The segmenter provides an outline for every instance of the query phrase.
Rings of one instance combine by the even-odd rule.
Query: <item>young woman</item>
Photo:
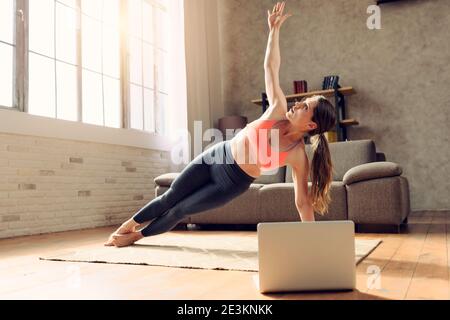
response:
[[[330,201],[329,192],[332,179],[332,164],[327,141],[323,134],[333,128],[336,120],[335,108],[324,96],[314,96],[298,102],[288,111],[286,99],[280,87],[278,76],[280,64],[279,35],[281,26],[291,14],[283,15],[285,2],[275,4],[272,12],[268,11],[268,20],[270,32],[265,61],[265,85],[270,106],[260,118],[250,123],[231,140],[221,142],[206,150],[185,167],[166,192],[151,201],[117,229],[104,245],[121,247],[130,245],[144,237],[160,234],[172,229],[189,215],[224,205],[247,190],[253,181],[264,171],[272,171],[280,166],[291,165],[295,190],[295,203],[302,221],[314,221],[314,210],[323,215],[327,210]],[[314,150],[311,172],[312,188],[308,195],[308,175],[310,171],[308,160],[305,152],[304,137],[307,133],[311,136]],[[149,220],[154,220],[142,230],[136,231],[137,226]],[[261,161],[267,156],[277,161]],[[274,130],[277,135],[273,143]],[[265,156],[261,150],[266,150]]]

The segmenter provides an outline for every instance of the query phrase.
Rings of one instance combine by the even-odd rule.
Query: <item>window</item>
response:
[[[0,103],[0,107],[15,108],[35,115],[117,128],[124,127],[164,135],[166,130],[164,125],[168,92],[168,52],[167,43],[168,23],[167,0],[0,0]],[[24,53],[25,43],[28,43],[28,50]],[[22,20],[15,22],[15,16]],[[14,99],[14,91],[18,98]]]
[[[121,98],[120,79],[120,23],[119,18],[120,4],[119,0],[82,0],[81,5],[82,17],[81,21],[82,37],[82,52],[83,106],[83,122],[100,125],[119,127],[121,126],[120,114],[120,102]]]
[[[28,112],[35,115],[73,120],[77,120],[77,74],[76,19],[77,12],[75,8],[69,6],[65,3],[52,0],[44,0],[36,1],[30,0],[29,5],[29,51],[28,55],[29,71],[29,98]]]
[[[164,122],[167,97],[167,66],[168,60],[167,43],[168,19],[165,5],[165,1],[153,2],[145,0],[128,0],[128,37],[129,77],[129,88],[131,112],[130,124],[131,128],[161,133],[165,132]]]

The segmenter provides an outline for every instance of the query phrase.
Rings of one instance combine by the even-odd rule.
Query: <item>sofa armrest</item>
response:
[[[158,186],[166,187],[170,187],[173,181],[177,178],[180,173],[165,173],[167,174],[163,174],[155,178],[154,181]]]
[[[372,179],[383,178],[387,177],[400,176],[402,173],[402,168],[398,164],[391,162],[372,162],[356,166],[352,168],[346,172],[343,178],[343,184],[348,185],[358,182]]]

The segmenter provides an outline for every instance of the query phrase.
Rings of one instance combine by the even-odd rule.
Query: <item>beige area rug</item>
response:
[[[53,256],[40,257],[41,260],[99,263],[145,265],[201,269],[232,270],[258,272],[258,242],[257,237],[203,234],[199,235],[185,233],[183,234],[169,234],[145,238],[132,246],[122,248],[99,246],[91,247],[74,251],[66,251]],[[355,263],[357,264],[370,254],[381,242],[380,240],[355,239]]]

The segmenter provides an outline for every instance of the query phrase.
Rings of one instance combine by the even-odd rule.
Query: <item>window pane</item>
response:
[[[29,49],[32,51],[43,54],[50,57],[54,57],[54,6],[55,4],[53,0],[41,0],[37,1],[29,1]]]
[[[102,76],[96,73],[85,70],[83,70],[83,76],[82,80],[83,86],[82,90],[83,100],[83,106],[82,110],[83,116],[82,122],[93,124],[99,125],[103,125],[103,99]]]
[[[14,50],[12,46],[2,43],[0,43],[0,97],[0,106],[7,107],[12,107],[13,89],[13,56]]]
[[[155,114],[156,122],[156,131],[158,134],[165,135],[166,133],[165,117],[167,105],[167,96],[164,94],[158,93],[158,97],[157,106]]]
[[[157,10],[157,24],[156,24],[158,27],[157,31],[157,35],[158,47],[162,49],[167,50],[168,38],[168,31],[169,33],[168,24],[168,16],[166,12],[162,10],[158,9]]]
[[[167,93],[168,79],[168,54],[158,50],[158,90],[162,92]]]
[[[134,129],[143,130],[143,96],[142,87],[131,84],[130,87],[130,126]]]
[[[153,33],[154,35],[153,20],[153,7],[148,3],[144,1],[143,8],[143,39],[147,42],[154,44],[154,38]]]
[[[68,7],[64,5],[57,3],[56,6],[56,55],[57,59],[73,64],[77,64],[77,47],[76,43],[77,21],[77,14],[76,10]]]
[[[77,82],[77,67],[61,62],[57,62],[57,117],[60,119],[75,121],[78,119],[77,114],[78,103]]]
[[[105,107],[105,125],[111,127],[117,128],[121,128],[121,99],[120,84],[120,80],[113,79],[108,77],[104,77],[103,80],[104,87]]]
[[[120,34],[118,29],[114,27],[110,26],[104,25],[103,30],[103,73],[112,77],[116,78],[120,78],[120,40],[119,36]]]
[[[135,84],[142,85],[142,41],[136,38],[131,37],[130,41],[130,49],[129,47],[130,53],[129,57],[130,71],[130,82]]]
[[[154,47],[146,43],[143,43],[144,54],[143,61],[144,66],[143,70],[144,82],[144,86],[148,88],[154,88]]]
[[[106,25],[111,26],[117,27],[119,26],[120,12],[120,1],[118,0],[106,0],[107,2],[107,6],[105,2],[105,4],[103,10],[103,21]]]
[[[29,58],[29,113],[31,114],[55,118],[55,105],[55,67],[54,60],[32,53],[30,53]]]
[[[77,0],[56,0],[59,2],[76,9],[77,7]]]
[[[128,11],[129,19],[128,17],[129,23],[129,31],[131,35],[139,38],[142,39],[142,0],[128,0]]]
[[[84,15],[83,14],[82,21],[82,48],[83,68],[84,68],[101,73],[102,71],[102,24],[95,20]]]
[[[13,44],[13,33],[14,27],[13,29],[14,19],[14,9],[13,0],[0,0],[0,40],[8,43]]]
[[[87,15],[96,19],[101,20],[102,18],[103,0],[82,0],[81,4],[82,8],[82,12]],[[111,0],[107,0],[108,2]]]
[[[152,90],[144,89],[144,108],[145,128],[144,130],[151,132],[155,132],[154,105],[154,91]]]

